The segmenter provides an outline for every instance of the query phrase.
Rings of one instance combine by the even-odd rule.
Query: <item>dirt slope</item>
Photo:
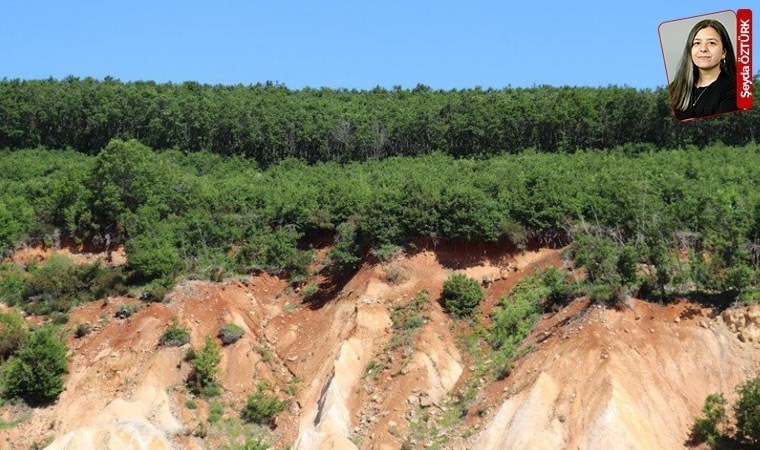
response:
[[[508,249],[440,246],[400,256],[385,264],[367,264],[343,284],[331,285],[324,280],[320,294],[307,303],[280,278],[263,275],[217,284],[190,280],[174,290],[168,303],[143,305],[131,319],[114,319],[116,307],[137,301],[132,298],[111,298],[86,305],[71,313],[71,323],[90,323],[94,331],[80,339],[69,338],[70,368],[65,391],[54,406],[25,412],[6,405],[0,412],[5,422],[20,418],[20,425],[0,431],[0,448],[28,448],[35,443],[51,442],[51,449],[191,449],[220,448],[226,437],[212,433],[202,439],[210,402],[190,396],[183,385],[191,369],[185,358],[188,348],[201,346],[205,335],[216,335],[222,323],[235,323],[247,330],[242,340],[223,348],[220,376],[225,417],[235,418],[260,379],[271,382],[279,397],[290,400],[288,408],[277,418],[273,434],[277,448],[314,449],[398,449],[404,445],[422,449],[436,444],[418,430],[419,415],[443,416],[448,398],[474,376],[470,356],[457,345],[457,337],[468,331],[462,324],[453,324],[437,302],[443,282],[452,272],[461,271],[487,284],[485,312],[524,275],[546,265],[562,265],[560,250],[543,249],[514,255]],[[442,448],[591,448],[684,448],[690,427],[708,392],[723,392],[731,400],[734,387],[755,372],[759,360],[760,310],[730,312],[717,317],[714,311],[684,302],[666,307],[632,300],[630,308],[620,311],[591,307],[579,300],[555,315],[544,317],[528,340],[534,350],[518,361],[510,377],[501,381],[480,380],[476,402],[462,422],[451,427]],[[431,300],[423,305],[424,324],[406,334],[392,323],[392,316],[424,289]],[[159,336],[174,320],[192,330],[192,343],[181,348],[158,347]],[[188,398],[198,403],[197,410],[186,407]]]
[[[489,387],[486,394],[494,408],[487,425],[474,442],[474,448],[493,449],[503,448],[516,449],[557,448],[580,449],[651,449],[682,448],[687,445],[691,427],[707,395],[713,392],[721,392],[731,400],[735,386],[756,373],[760,347],[757,342],[742,343],[721,318],[711,319],[712,310],[684,302],[668,306],[632,301],[631,308],[621,311],[586,306],[583,302],[578,302],[556,317],[542,323],[532,339],[538,343],[535,351],[520,361],[512,376],[504,383]]]

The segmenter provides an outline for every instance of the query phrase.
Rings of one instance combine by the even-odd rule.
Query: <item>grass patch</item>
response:
[[[387,350],[393,350],[402,347],[412,347],[414,337],[421,329],[428,319],[425,310],[430,301],[429,294],[426,290],[421,290],[410,302],[405,305],[393,308],[391,312],[391,317],[393,334]]]

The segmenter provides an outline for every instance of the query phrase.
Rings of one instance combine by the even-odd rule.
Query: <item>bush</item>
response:
[[[287,404],[287,401],[281,400],[271,392],[271,385],[266,382],[259,382],[257,386],[256,392],[248,397],[242,413],[242,418],[246,421],[264,425],[272,426],[277,415],[282,412]]]
[[[29,336],[29,330],[27,324],[18,312],[14,310],[9,312],[0,314],[0,360],[4,361],[17,352],[25,343]]]
[[[208,396],[218,395],[220,392],[217,379],[218,365],[221,360],[220,348],[210,335],[205,337],[205,345],[195,352],[195,356],[192,362],[193,369],[188,380],[188,386],[193,393]]]
[[[220,420],[223,416],[224,408],[222,404],[217,401],[212,401],[209,407],[209,414],[207,420],[210,424],[214,424]]]
[[[462,274],[454,274],[447,279],[443,284],[443,289],[442,298],[444,306],[449,313],[456,317],[470,317],[483,297],[483,290],[477,280],[468,277]]]
[[[63,376],[67,371],[67,349],[64,343],[57,335],[54,329],[50,327],[43,327],[33,333],[28,343],[21,348],[16,357],[12,358],[3,368],[2,375],[2,385],[3,395],[8,398],[22,398],[30,404],[41,404],[53,402],[64,389]]]
[[[91,327],[89,324],[85,323],[78,323],[75,328],[74,332],[74,336],[78,339],[79,339],[87,335],[91,331]]]
[[[244,333],[244,329],[238,325],[232,324],[225,324],[219,332],[219,336],[225,346],[234,343],[242,337]]]
[[[132,303],[129,304],[122,305],[116,309],[114,316],[120,319],[125,319],[130,317],[136,313],[139,308],[139,303]]]
[[[543,285],[541,278],[536,276],[522,280],[513,288],[511,293],[501,299],[500,306],[491,313],[492,325],[487,335],[487,339],[492,348],[499,351],[507,356],[511,356],[518,345],[529,333],[539,316],[539,305],[550,289]]]
[[[546,300],[547,309],[557,309],[563,305],[570,297],[573,293],[571,287],[566,281],[567,272],[560,270],[555,267],[549,267],[544,273],[542,277],[542,282],[549,290]]]
[[[165,285],[171,283],[162,279],[161,280],[157,280],[148,285],[141,297],[144,300],[150,302],[162,302],[171,289]]]
[[[175,322],[165,330],[160,339],[159,344],[168,347],[178,347],[184,345],[190,341],[190,332],[188,329],[180,327]]]
[[[140,234],[127,241],[126,250],[129,267],[133,270],[135,275],[140,279],[148,280],[171,277],[178,272],[180,265],[180,258],[178,250],[174,245],[174,239],[173,232],[166,225],[156,225],[155,229]]]
[[[725,407],[727,400],[720,394],[715,393],[709,395],[706,399],[702,411],[705,417],[697,419],[694,425],[694,433],[698,439],[706,442],[711,445],[720,437],[721,433],[718,429],[718,425],[725,423]]]
[[[352,270],[356,268],[361,261],[361,246],[358,221],[357,218],[352,218],[337,227],[337,232],[334,244],[329,253],[331,269],[334,273],[339,273],[348,270]]]
[[[754,446],[760,446],[760,376],[749,380],[737,388],[739,396],[738,402],[734,405],[734,411],[737,422],[737,428],[740,436],[749,443]]]
[[[55,312],[64,313],[78,304],[105,297],[114,293],[126,293],[124,285],[125,279],[120,268],[103,267],[99,261],[81,266],[69,258],[61,255],[54,255],[41,265],[30,263],[25,273],[19,266],[6,266],[2,268],[2,280],[0,284],[0,293],[10,305],[20,304],[28,313],[46,315]]]
[[[319,288],[319,286],[315,283],[310,283],[301,289],[300,295],[301,295],[303,299],[308,301],[309,300],[318,292]]]
[[[236,255],[235,260],[238,265],[238,271],[244,271],[250,269],[258,269],[277,274],[287,273],[293,280],[302,280],[308,275],[308,267],[311,262],[312,256],[310,252],[298,250],[297,244],[302,234],[289,228],[280,228],[272,230],[259,230],[251,236]]]

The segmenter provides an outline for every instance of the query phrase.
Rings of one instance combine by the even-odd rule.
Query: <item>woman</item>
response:
[[[716,20],[702,20],[691,29],[675,79],[670,86],[671,96],[677,120],[685,120],[713,115],[737,110],[736,101],[736,85],[735,75],[736,67],[735,56],[730,38],[724,26]]]

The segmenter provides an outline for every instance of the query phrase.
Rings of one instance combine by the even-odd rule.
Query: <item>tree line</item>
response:
[[[481,159],[458,158],[440,153],[343,164],[332,162],[313,164],[291,158],[263,169],[253,160],[204,152],[156,151],[136,141],[113,140],[98,156],[42,149],[0,152],[0,207],[0,252],[9,252],[23,242],[55,242],[62,234],[111,247],[125,243],[132,276],[139,280],[170,279],[180,273],[195,273],[205,277],[256,270],[286,273],[297,280],[305,278],[315,237],[332,236],[331,260],[337,271],[356,267],[364,257],[423,240],[508,241],[522,248],[534,241],[575,241],[578,262],[586,265],[591,280],[624,287],[636,281],[636,264],[648,264],[655,271],[645,290],[655,296],[666,295],[668,290],[699,287],[712,292],[738,292],[757,287],[760,249],[760,150],[756,143],[738,148],[717,144],[702,149],[660,150],[630,144],[607,151],[587,151],[569,155],[532,152]],[[678,258],[679,251],[693,259]]]
[[[751,111],[680,125],[673,120],[667,89],[642,90],[626,87],[585,88],[540,86],[529,88],[434,90],[422,84],[412,89],[378,87],[367,91],[328,88],[292,90],[275,83],[228,86],[187,82],[179,84],[68,77],[62,80],[29,80],[7,79],[0,80],[0,148],[68,148],[94,155],[112,139],[136,139],[155,149],[206,150],[217,154],[246,156],[265,166],[290,157],[311,161],[357,161],[394,156],[411,156],[440,152],[460,157],[483,157],[533,148],[543,152],[573,152],[581,149],[608,148],[629,143],[652,144],[662,148],[702,147],[717,140],[730,145],[743,145],[760,138],[760,114],[756,105]]]

